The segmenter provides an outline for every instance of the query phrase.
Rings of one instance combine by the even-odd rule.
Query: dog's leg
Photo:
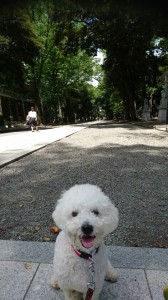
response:
[[[73,290],[65,290],[63,291],[65,298],[65,300],[83,300],[84,298],[83,299],[83,294]]]
[[[51,283],[52,287],[56,289],[60,289],[58,282],[55,277],[54,274],[51,279]]]
[[[108,264],[106,272],[105,280],[111,281],[112,282],[116,282],[118,278],[118,276],[117,272],[112,266],[109,260],[108,259]]]

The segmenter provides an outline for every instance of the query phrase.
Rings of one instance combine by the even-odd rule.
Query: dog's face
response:
[[[66,234],[70,239],[72,244],[78,249],[87,252],[89,252],[97,247],[105,236],[109,233],[115,230],[118,224],[118,212],[117,208],[113,205],[109,198],[103,193],[101,189],[96,186],[88,184],[83,184],[81,185],[76,185],[71,188],[63,194],[61,198],[58,202],[52,216],[55,222]]]

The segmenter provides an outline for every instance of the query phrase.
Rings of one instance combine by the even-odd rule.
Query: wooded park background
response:
[[[145,98],[147,99],[150,107],[152,116],[157,116],[158,108],[164,83],[161,76],[168,68],[168,11],[165,0],[156,2],[151,1],[115,0],[87,0],[83,1],[65,0],[32,0],[28,1],[0,1],[0,89],[12,91],[21,95],[26,102],[26,111],[30,103],[34,104],[42,123],[71,123],[79,121],[85,121],[97,118],[121,118],[127,120],[136,120],[141,114]],[[1,120],[7,115],[5,105],[9,99],[1,97],[4,106],[0,108]],[[102,64],[95,58],[98,52],[102,53],[104,59]],[[98,82],[96,86],[92,84],[93,78]]]

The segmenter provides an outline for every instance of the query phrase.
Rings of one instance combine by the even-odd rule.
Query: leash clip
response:
[[[93,290],[94,292],[95,288],[95,282],[88,282],[87,284],[87,288]]]

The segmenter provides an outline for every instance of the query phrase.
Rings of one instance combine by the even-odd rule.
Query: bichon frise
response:
[[[97,300],[102,289],[104,280],[117,281],[117,274],[115,270],[108,259],[105,249],[103,238],[108,234],[116,229],[118,224],[118,211],[107,196],[102,191],[99,187],[89,184],[80,184],[72,187],[67,191],[63,193],[62,197],[58,202],[52,216],[55,222],[62,231],[61,231],[56,240],[54,256],[54,274],[52,280],[53,287],[62,289],[66,300]]]

